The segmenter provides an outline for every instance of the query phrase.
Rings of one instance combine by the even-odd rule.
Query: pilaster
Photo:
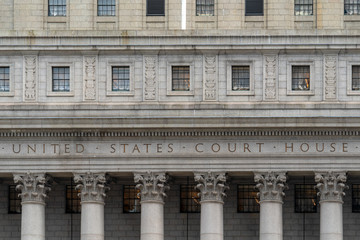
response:
[[[84,94],[83,92],[84,100],[87,101],[96,100],[97,98],[97,85],[96,78],[97,60],[97,56],[84,56],[83,61],[83,67],[84,71],[83,75],[84,77],[83,81],[84,87]]]

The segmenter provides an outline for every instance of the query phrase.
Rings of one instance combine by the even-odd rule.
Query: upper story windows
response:
[[[360,13],[360,1],[356,0],[344,0],[344,14],[347,15],[359,15]]]
[[[250,89],[250,67],[248,66],[232,66],[232,91],[249,91]]]
[[[130,67],[128,66],[113,66],[112,69],[112,91],[130,91]]]
[[[172,66],[172,91],[190,91],[190,66]]]
[[[309,91],[310,89],[310,66],[306,66],[308,65],[304,66],[292,66],[292,91]]]
[[[295,7],[294,5],[295,13],[293,14],[303,16],[313,15],[313,0],[295,0]]]
[[[98,0],[97,8],[97,12],[98,16],[115,16],[116,8],[116,4],[115,0]]]
[[[48,3],[48,16],[66,16],[66,1],[68,0],[49,0]]]
[[[199,16],[214,16],[214,1],[216,0],[196,0],[196,15]]]
[[[8,67],[0,67],[0,92],[9,92],[10,90],[10,68]]]
[[[246,0],[245,3],[245,15],[248,16],[262,16],[264,11],[263,12],[264,5],[263,0]]]
[[[352,90],[357,91],[359,91],[360,89],[360,66],[358,65],[353,65],[352,68]]]
[[[147,0],[147,15],[150,16],[164,16],[165,14],[165,0]]]
[[[70,90],[70,67],[52,67],[52,91],[55,92],[69,92]]]

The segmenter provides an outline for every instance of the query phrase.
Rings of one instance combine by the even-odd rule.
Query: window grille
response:
[[[10,81],[10,77],[9,73],[10,69],[9,67],[0,67],[0,92],[9,92],[10,90],[10,85],[9,87]]]
[[[66,0],[49,0],[48,3],[48,16],[66,16]]]
[[[352,90],[360,90],[360,66],[352,66]]]
[[[9,187],[8,204],[8,213],[11,214],[20,214],[22,211],[21,202],[21,198],[19,195],[20,193],[16,191],[16,186],[14,185],[10,185]]]
[[[126,213],[139,213],[141,212],[141,208],[140,201],[141,199],[139,195],[140,191],[140,190],[135,188],[135,185],[124,185],[123,192],[123,212]]]
[[[238,198],[237,211],[240,213],[256,213],[260,212],[260,208],[259,199],[257,195],[258,192],[255,189],[254,185],[249,185],[241,184],[243,185],[238,185]]]
[[[317,193],[315,189],[315,185],[311,184],[295,184],[295,212],[298,213],[316,213],[317,211]]]
[[[248,16],[262,16],[263,14],[263,4],[264,6],[263,0],[246,0],[245,3],[245,15]]]
[[[69,92],[70,90],[70,68],[68,67],[52,67],[52,83],[53,81],[52,87],[52,91],[55,92]]]
[[[127,66],[116,66],[112,67],[112,91],[130,91],[130,76],[129,78],[130,68]]]
[[[186,185],[181,185],[180,188],[180,212],[183,213],[199,213],[201,209],[199,193],[199,190],[195,189],[196,185],[188,184]]]
[[[210,16],[214,16],[214,0],[196,0],[196,15],[199,16],[206,15]]]
[[[190,67],[188,66],[172,66],[172,90],[175,91],[190,91]]]
[[[295,8],[294,6],[295,11],[295,15],[303,15],[301,16],[313,15],[313,0],[295,0]]]
[[[249,91],[250,89],[250,67],[248,66],[232,66],[232,90],[235,91]]]
[[[81,197],[78,195],[82,192],[81,191],[74,188],[77,186],[73,185],[66,185],[66,213],[81,213],[81,207],[80,203],[81,201]]]
[[[98,16],[115,16],[116,9],[116,5],[115,0],[98,0]]]
[[[344,0],[344,14],[347,15],[359,15],[360,13],[360,0]]]
[[[292,66],[292,90],[295,91],[309,91],[310,89],[310,66]]]
[[[360,213],[360,184],[353,184],[352,187],[352,212],[355,213]]]
[[[165,14],[165,0],[147,0],[147,15],[150,16],[164,16]]]

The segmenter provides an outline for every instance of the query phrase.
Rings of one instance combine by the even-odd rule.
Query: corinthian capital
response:
[[[14,181],[16,185],[16,190],[20,192],[19,196],[21,196],[22,202],[34,202],[45,203],[45,199],[50,190],[50,185],[52,182],[52,178],[44,173],[31,173],[18,173],[14,174]]]
[[[276,201],[281,202],[283,201],[283,197],[285,197],[285,193],[283,192],[287,187],[286,182],[287,178],[285,172],[257,172],[254,176],[254,180],[256,183],[256,187],[259,191],[258,196],[260,197],[260,201]]]
[[[150,201],[157,201],[163,203],[166,196],[165,191],[169,189],[169,188],[166,184],[168,178],[166,174],[165,173],[149,172],[141,172],[139,173],[134,173],[134,180],[136,184],[136,188],[140,190],[141,202]]]
[[[344,190],[348,188],[349,187],[345,184],[347,180],[346,172],[319,172],[315,173],[315,182],[317,183],[316,187],[319,191],[317,196],[320,196],[320,202],[323,201],[334,201],[343,202],[343,198],[345,195]]]
[[[97,202],[104,203],[105,197],[106,197],[106,193],[109,189],[109,187],[107,187],[107,182],[106,178],[105,173],[99,173],[87,172],[85,173],[74,173],[74,182],[77,184],[76,187],[77,190],[81,190],[80,197],[81,195],[81,201],[84,202]]]
[[[201,201],[217,201],[223,203],[223,199],[226,195],[225,190],[229,188],[229,187],[225,185],[226,181],[226,173],[222,172],[197,172],[199,173],[194,173],[195,177],[194,177],[196,182],[198,182],[197,186],[196,186],[200,191]]]

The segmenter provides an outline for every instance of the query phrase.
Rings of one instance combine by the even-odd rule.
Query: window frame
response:
[[[255,80],[254,62],[252,61],[228,61],[226,62],[227,78],[227,95],[230,96],[250,96],[255,95]],[[250,70],[249,77],[249,90],[236,91],[232,90],[232,67],[235,66],[249,66],[249,72]]]
[[[15,79],[14,77],[15,71],[14,66],[15,68],[15,63],[11,62],[7,63],[0,62],[0,67],[8,67],[9,69],[9,91],[0,92],[0,97],[13,97],[15,94],[15,82],[14,84]],[[23,72],[24,75],[25,71],[25,69]]]
[[[79,206],[77,207],[78,211],[68,211],[70,210],[68,209],[73,209],[73,205],[70,206],[70,208],[68,206],[68,197],[67,199],[68,193],[68,187],[70,187],[74,190],[76,190],[76,185],[67,185],[69,184],[65,185],[65,213],[68,214],[81,214],[81,197],[79,196],[76,197],[79,199]],[[73,204],[74,199],[73,198],[73,192],[71,192],[71,198],[70,200]],[[79,190],[77,190],[78,194],[82,192]]]
[[[247,13],[247,0],[244,1],[244,6],[245,16],[264,16],[264,4],[265,6],[264,0],[262,0],[262,12],[260,13]]]
[[[103,6],[114,6],[114,15],[99,15],[99,1],[101,0],[97,0],[96,15],[98,17],[115,17],[117,12],[117,0],[112,0],[114,1],[114,5],[100,5]]]
[[[312,1],[312,4],[296,4],[296,0],[294,2],[294,16],[314,16],[314,10],[315,12],[314,4],[314,0],[310,0]],[[302,6],[303,5],[312,5],[312,10],[311,14],[305,15],[306,14],[300,15],[302,14],[295,14],[297,13],[296,10],[296,5]],[[301,0],[303,1],[305,0]]]
[[[107,71],[106,92],[106,96],[133,96],[134,94],[134,89],[135,73],[134,69],[135,63],[126,61],[127,62],[115,61],[111,61],[107,63]],[[129,91],[113,91],[112,88],[112,68],[114,67],[129,67]]]
[[[315,68],[315,63],[312,59],[308,61],[289,61],[287,64],[287,95],[294,96],[298,95],[299,96],[310,96],[315,95]],[[292,90],[292,67],[294,66],[309,66],[310,68],[310,89],[305,91],[296,90]]]
[[[149,7],[148,9],[149,3],[149,1],[152,1],[150,0],[146,0],[146,16],[165,16],[166,14],[165,15],[166,11],[166,0],[163,0],[164,4],[164,13],[162,14],[150,14],[149,11]]]
[[[75,66],[74,62],[50,62],[48,63],[47,64],[47,96],[50,97],[73,97],[74,95],[74,72]],[[65,92],[56,92],[52,91],[53,84],[52,71],[53,67],[69,67],[69,78],[70,76],[69,83],[70,91]]]
[[[360,15],[360,3],[357,4],[353,3],[346,4],[346,0],[344,0],[344,15],[347,16],[356,16]],[[359,10],[357,14],[348,14],[346,11],[345,5],[346,6],[347,5],[353,6],[351,5],[355,6],[356,5],[358,6],[358,10]]]
[[[191,187],[194,187],[194,190],[193,188],[194,191],[190,193],[200,193],[200,191],[199,190],[195,188],[196,186],[196,184],[194,183],[192,184],[180,184],[180,197],[179,201],[180,201],[179,207],[180,206],[179,212],[182,213],[201,213],[201,206],[200,201],[201,203],[201,198],[202,197],[198,196],[195,198],[199,200],[199,202],[197,206],[195,202],[195,206],[199,209],[198,210],[192,211],[187,208],[194,206],[192,205],[187,205],[186,203],[186,211],[182,211],[182,201],[184,198],[182,198],[183,189],[184,185],[187,189],[188,190],[190,189],[191,191]],[[187,197],[189,195],[187,191],[186,193]],[[189,198],[185,198],[185,201],[186,200],[190,199]]]
[[[351,189],[352,206],[352,213],[360,213],[360,197],[359,198],[355,198],[354,195],[354,185],[357,185],[358,186],[359,194],[360,195],[360,184],[358,183],[353,183]],[[358,206],[359,210],[357,211],[354,210],[354,205],[355,207],[354,201],[355,199],[359,199],[359,205],[355,205]]]
[[[193,96],[194,94],[194,62],[192,61],[190,62],[168,62],[167,65],[167,95],[170,96]],[[190,74],[190,87],[189,91],[173,91],[172,88],[172,67],[174,66],[189,66]]]
[[[16,185],[9,185],[8,188],[8,214],[21,214],[22,212],[21,197],[19,197],[19,195],[20,193],[16,191]],[[12,211],[11,210],[11,204],[10,204],[12,200],[16,201],[15,204],[16,207],[19,200],[20,202],[19,201],[20,212]],[[11,196],[11,189],[13,188],[15,192],[15,199],[12,199]]]
[[[213,1],[212,7],[213,5],[213,10],[212,14],[198,14],[198,5],[197,1],[199,0],[195,0],[195,15],[198,16],[208,16],[212,17],[210,16],[215,16],[215,8],[216,4],[215,1],[217,0],[210,0]],[[209,6],[207,5],[200,5],[203,6]],[[211,1],[209,0],[204,0],[207,1]]]
[[[242,184],[237,184],[237,213],[260,213],[260,199],[258,199],[259,203],[258,204],[258,210],[254,211],[241,211],[239,207],[240,207],[240,200],[239,195],[240,191],[239,187],[242,186],[253,187],[253,192],[257,193],[259,192],[255,189],[255,185],[250,183],[246,184],[248,183],[244,183]],[[249,198],[241,198],[244,199],[251,199]]]
[[[66,17],[68,16],[69,8],[68,10],[69,1],[67,0],[65,0],[65,15],[50,15],[50,5],[49,1],[51,0],[46,0],[47,4],[47,17],[52,17],[50,18],[55,17],[55,18],[58,17]],[[59,5],[62,6],[64,5]]]
[[[360,96],[360,90],[352,90],[352,72],[353,66],[360,66],[360,61],[348,61],[347,64],[347,95],[352,96]]]
[[[137,198],[138,200],[139,198],[139,205],[134,204],[134,206],[137,206],[139,210],[135,211],[136,212],[132,212],[128,211],[130,212],[125,211],[125,193],[126,187],[127,187],[131,186],[135,188],[133,189],[138,192],[138,193],[135,193],[138,194],[141,191],[136,189],[136,185],[126,184],[124,186],[123,184],[122,191],[123,194],[122,199],[122,203],[123,207],[122,205],[123,213],[126,214],[137,214],[141,213],[141,197]],[[137,199],[135,198],[128,198],[131,199]]]
[[[317,191],[315,189],[316,184],[308,183],[296,183],[298,184],[294,184],[294,213],[317,213],[318,205]],[[311,187],[314,192],[314,196],[313,196],[315,200],[315,211],[297,211],[297,200],[298,200],[296,192],[297,188],[298,185],[305,186],[311,186]],[[299,199],[313,199],[311,198],[307,198],[307,196],[303,196],[303,197]]]

